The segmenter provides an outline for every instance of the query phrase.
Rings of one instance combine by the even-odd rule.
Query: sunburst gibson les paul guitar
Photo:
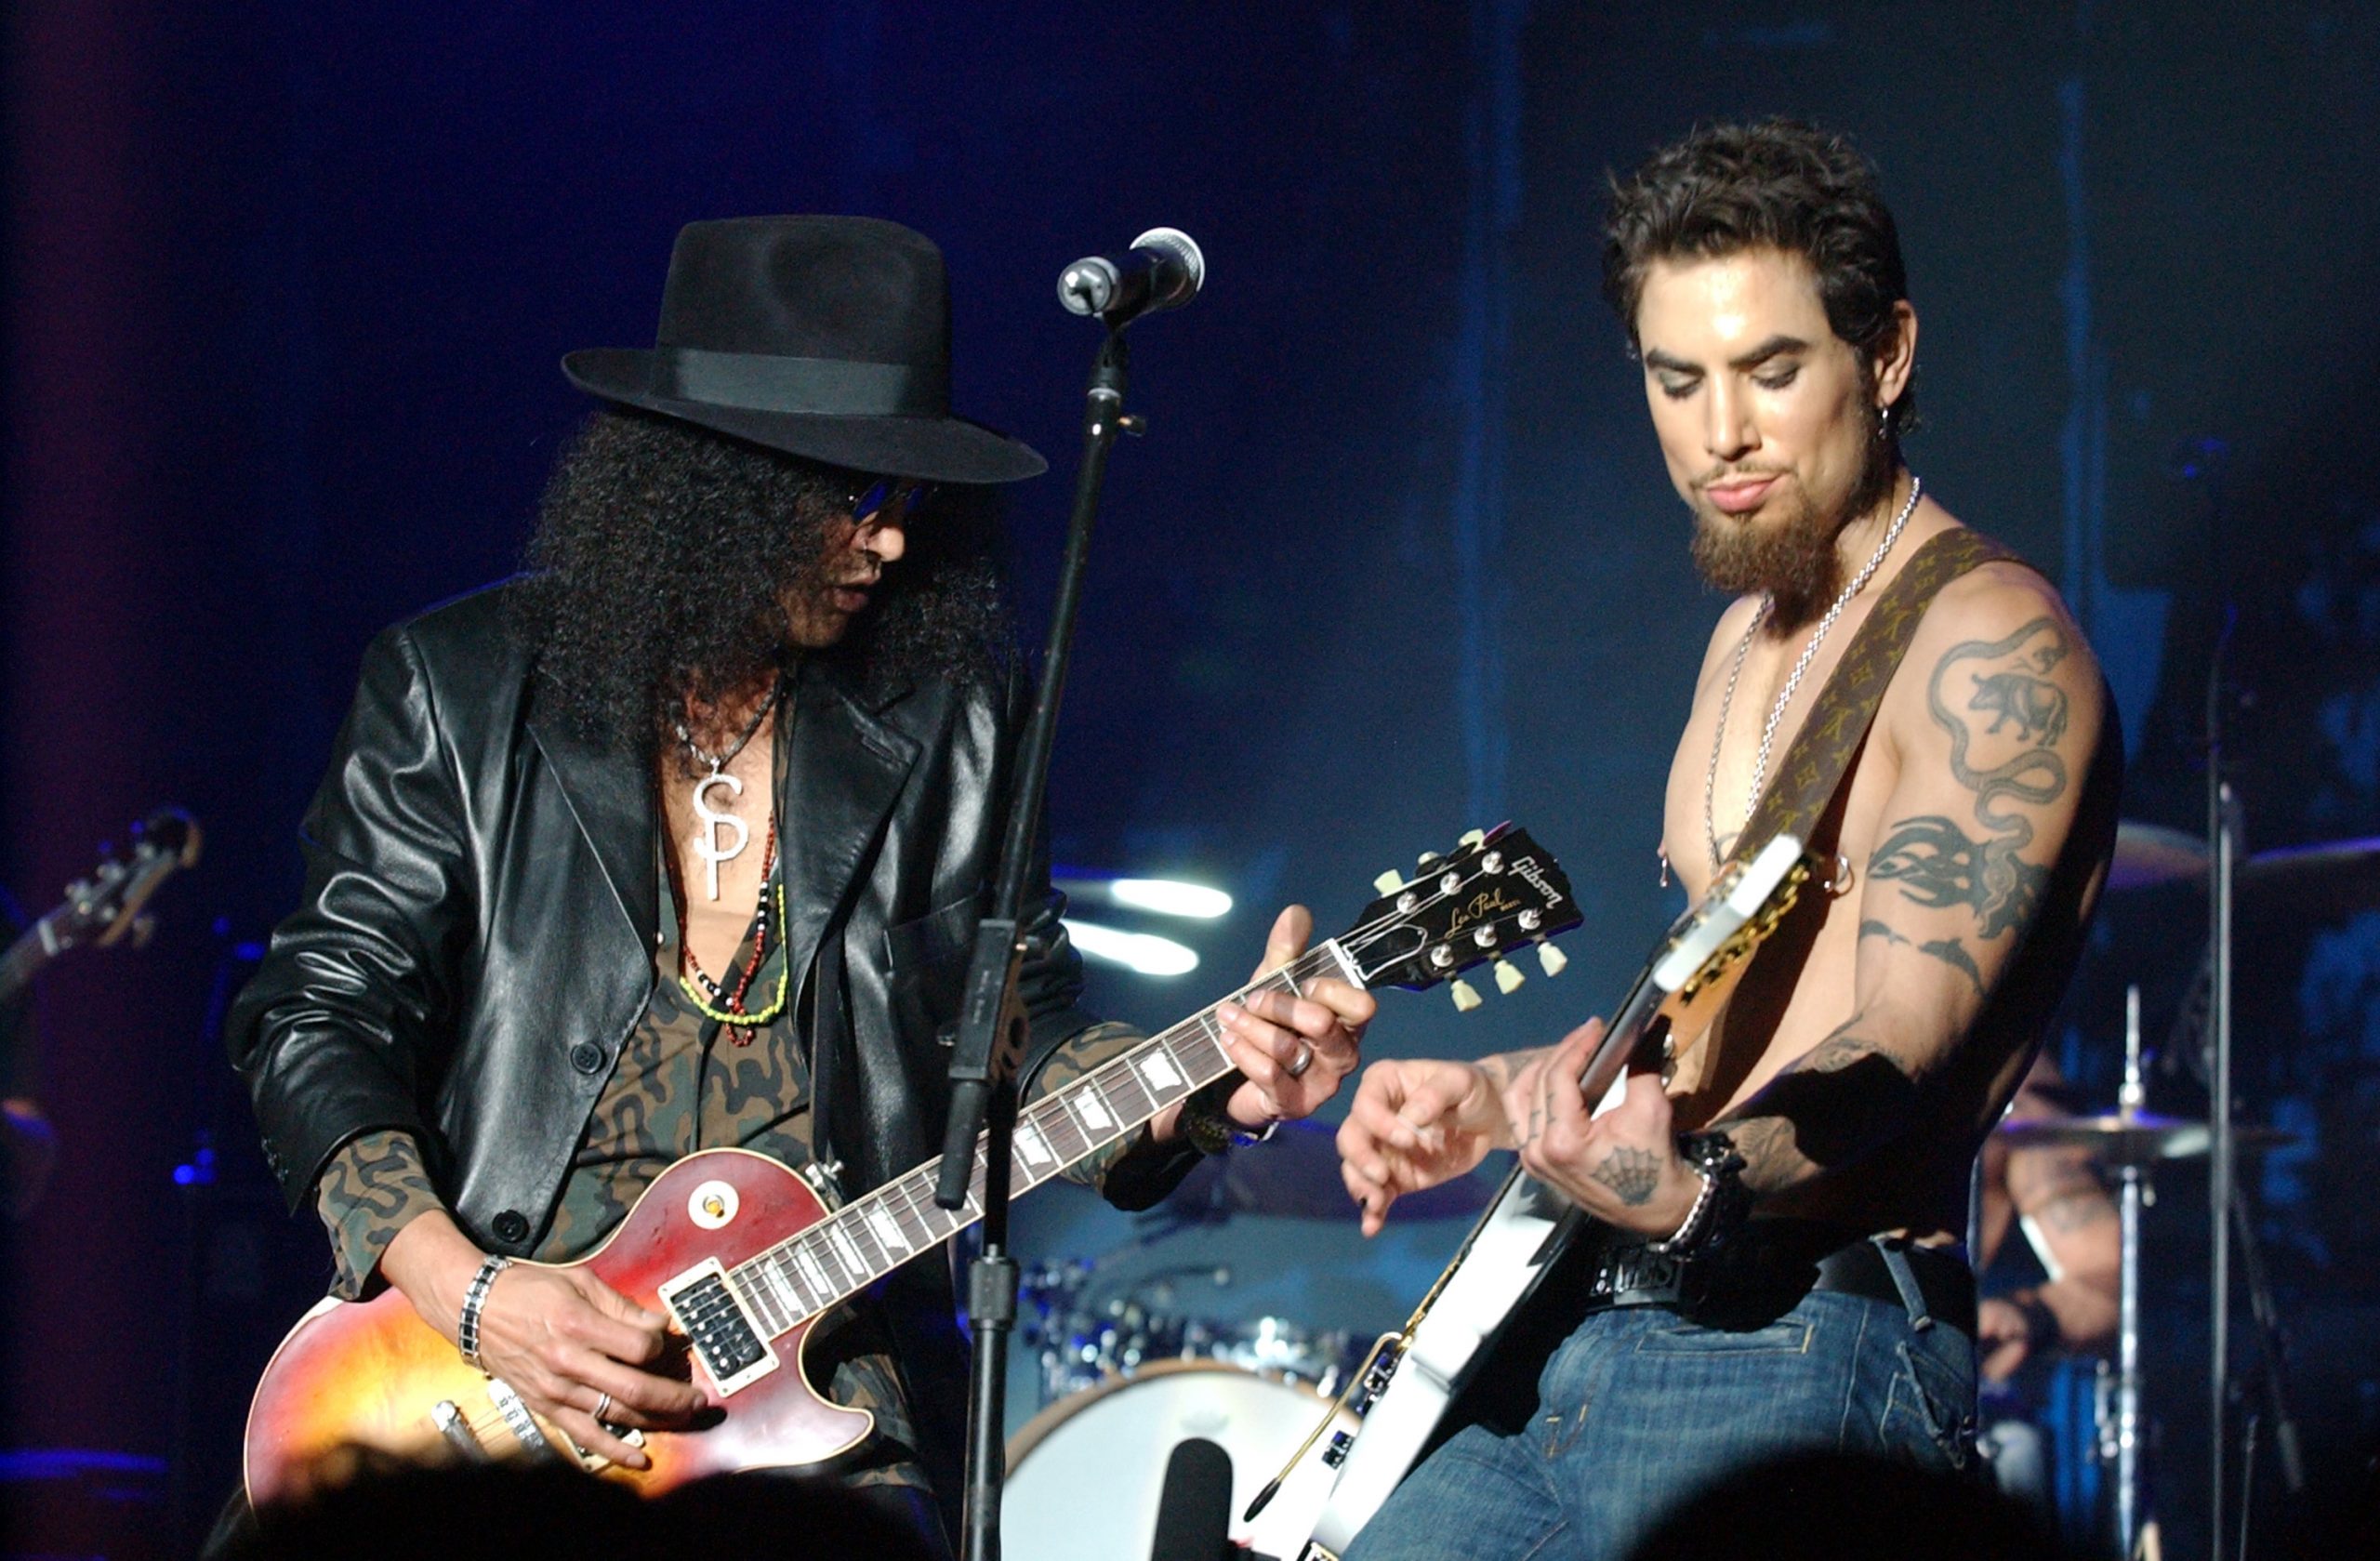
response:
[[[247,1494],[258,1505],[304,1489],[346,1449],[364,1449],[406,1460],[567,1459],[653,1495],[713,1473],[813,1463],[858,1444],[874,1417],[822,1398],[805,1380],[800,1354],[818,1316],[972,1224],[980,1215],[985,1149],[979,1140],[968,1208],[947,1211],[934,1203],[938,1158],[832,1211],[798,1174],[776,1161],[735,1148],[701,1151],[665,1170],[601,1249],[578,1264],[640,1304],[667,1312],[686,1336],[694,1381],[708,1402],[693,1430],[636,1433],[652,1466],[638,1472],[576,1454],[568,1437],[544,1424],[506,1383],[471,1369],[393,1290],[361,1303],[326,1299],[299,1322],[269,1363],[253,1402],[244,1447]],[[1409,883],[1383,875],[1382,892],[1350,930],[1239,992],[1291,990],[1319,977],[1424,989],[1491,959],[1507,991],[1521,973],[1503,958],[1579,923],[1574,896],[1558,865],[1519,830],[1504,826],[1425,866]],[[1211,1007],[1021,1110],[1014,1133],[1013,1187],[1022,1194],[1233,1069]],[[1467,984],[1456,983],[1458,1005],[1477,1006]],[[1541,947],[1549,970],[1560,968],[1557,952]]]

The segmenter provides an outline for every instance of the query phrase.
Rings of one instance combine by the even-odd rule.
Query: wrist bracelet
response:
[[[1697,1172],[1700,1179],[1700,1185],[1686,1215],[1675,1232],[1666,1238],[1647,1243],[1648,1250],[1656,1253],[1666,1255],[1692,1247],[1712,1206],[1717,1179],[1711,1171],[1698,1168]]]
[[[511,1265],[511,1259],[501,1255],[491,1255],[484,1258],[466,1290],[458,1316],[456,1342],[463,1359],[472,1369],[484,1370],[480,1358],[481,1314],[488,1292],[496,1275]]]
[[[1279,1123],[1269,1120],[1261,1131],[1249,1130],[1229,1117],[1225,1106],[1241,1078],[1231,1073],[1184,1098],[1177,1120],[1181,1134],[1204,1154],[1214,1155],[1235,1146],[1249,1146],[1270,1139]]]
[[[1679,1153],[1703,1180],[1694,1203],[1677,1231],[1664,1240],[1647,1243],[1648,1250],[1659,1254],[1692,1257],[1724,1244],[1749,1216],[1752,1197],[1739,1177],[1746,1162],[1724,1131],[1709,1131],[1679,1135]]]

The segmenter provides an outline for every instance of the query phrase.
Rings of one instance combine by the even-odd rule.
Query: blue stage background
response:
[[[1700,118],[1795,112],[1852,132],[1881,164],[1911,263],[1926,422],[1911,459],[1950,510],[2021,548],[2064,585],[2106,662],[2125,718],[2133,816],[2197,828],[2201,694],[2216,622],[2236,606],[2239,663],[2258,696],[2238,739],[2254,845],[2380,832],[2380,519],[2368,473],[2380,241],[2380,20],[2364,6],[2061,5],[2014,14],[1852,4],[1278,4],[1254,10],[880,5],[144,6],[21,0],[7,21],[5,721],[0,880],[38,910],[123,822],[170,798],[207,824],[205,866],[166,891],[156,945],[61,966],[40,989],[49,1104],[65,1148],[47,1202],[11,1231],[11,1441],[174,1460],[185,1513],[227,1478],[245,1382],[323,1268],[311,1229],[271,1211],[207,1017],[223,972],[288,905],[298,880],[294,832],[369,634],[393,617],[512,570],[545,472],[584,405],[554,367],[565,350],[649,341],[670,235],[693,218],[779,210],[863,211],[920,227],[950,256],[960,407],[1036,443],[1056,470],[1015,496],[1014,569],[1025,622],[1038,624],[1055,568],[1091,332],[1055,307],[1059,267],[1166,222],[1206,246],[1211,282],[1196,309],[1137,327],[1134,399],[1151,431],[1117,455],[1052,792],[1058,857],[1078,867],[1197,876],[1238,896],[1187,978],[1098,977],[1104,1010],[1154,1026],[1205,1003],[1241,976],[1277,903],[1304,899],[1335,927],[1382,868],[1510,815],[1564,856],[1589,908],[1570,972],[1459,1023],[1441,996],[1388,999],[1376,1051],[1470,1053],[1551,1038],[1608,999],[1673,905],[1654,876],[1660,786],[1715,600],[1696,586],[1620,332],[1595,296],[1602,179]],[[2254,906],[2241,999],[2246,1109],[2307,1135],[2259,1184],[2285,1298],[2325,1340],[2372,1300],[2380,1225],[2354,1197],[2380,1121],[2380,910],[2353,904]],[[1247,1217],[1186,1237],[1295,1285],[1201,1301],[1217,1314],[1300,1313],[1315,1327],[1393,1322],[1461,1225],[1421,1226],[1368,1254],[1346,1229]],[[2114,900],[2056,1045],[2096,1096],[2110,1097],[2123,984],[2140,981],[2162,1035],[2194,965],[2203,913],[2187,892]],[[2185,1541],[2202,1478],[2203,1194],[2184,1170],[2157,1217],[2169,1541]],[[2307,1419],[2346,1472],[2380,1433],[2380,1374],[2368,1346],[2301,1354]],[[1055,1195],[1024,1234],[1050,1255],[1103,1250],[1129,1231]],[[2200,1105],[2186,1068],[2155,1085],[2166,1110]],[[211,1146],[220,1179],[174,1180]]]

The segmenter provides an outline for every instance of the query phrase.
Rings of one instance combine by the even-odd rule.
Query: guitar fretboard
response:
[[[1021,1195],[1106,1146],[1235,1067],[1223,1043],[1217,1008],[1261,991],[1302,993],[1306,983],[1328,974],[1363,985],[1357,967],[1334,938],[1180,1024],[1135,1044],[1121,1055],[1020,1110],[1013,1139],[1011,1197]],[[943,1210],[933,1197],[941,1169],[939,1157],[885,1184],[730,1271],[728,1279],[749,1315],[774,1338],[863,1290],[919,1252],[942,1243],[982,1217],[987,1144],[979,1136],[966,1205],[962,1210]]]

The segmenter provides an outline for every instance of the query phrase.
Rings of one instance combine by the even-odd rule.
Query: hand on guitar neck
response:
[[[664,1376],[645,1369],[674,1356],[664,1316],[629,1301],[585,1268],[517,1263],[496,1275],[481,1306],[480,1359],[489,1374],[507,1382],[533,1409],[589,1451],[633,1469],[647,1467],[647,1455],[604,1426],[661,1429],[684,1426],[705,1400],[684,1376]],[[484,1256],[443,1211],[430,1211],[405,1224],[384,1252],[379,1270],[421,1317],[450,1342],[455,1342],[463,1299]]]
[[[1491,1148],[1517,1149],[1523,1169],[1592,1216],[1616,1227],[1661,1237],[1679,1228],[1693,1207],[1701,1179],[1678,1154],[1669,1101],[1656,1072],[1632,1073],[1615,1106],[1595,1116],[1580,1087],[1580,1079],[1606,1029],[1601,1020],[1589,1020],[1554,1047],[1488,1056],[1476,1064],[1421,1059],[1382,1061],[1367,1071],[1338,1137],[1347,1189],[1361,1207],[1364,1235],[1378,1233],[1395,1197],[1433,1186],[1473,1170]]]

